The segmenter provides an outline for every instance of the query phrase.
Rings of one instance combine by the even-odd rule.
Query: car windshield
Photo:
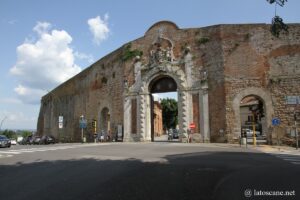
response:
[[[7,137],[3,135],[0,135],[0,139],[7,139]]]

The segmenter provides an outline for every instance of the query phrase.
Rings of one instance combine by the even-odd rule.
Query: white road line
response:
[[[78,144],[66,146],[61,146],[43,147],[32,148],[22,149],[16,149],[5,151],[0,151],[0,158],[4,158],[11,157],[14,155],[17,155],[25,153],[41,152],[50,151],[62,150],[78,148],[85,147],[97,146],[110,145],[107,143],[103,144],[92,144],[86,145]]]
[[[20,154],[20,152],[13,152],[5,151],[1,151],[0,154]]]
[[[290,158],[286,158],[283,160],[291,161],[300,162],[300,159],[294,159]]]
[[[299,165],[300,163],[300,157],[299,155],[287,154],[271,154],[275,156],[276,156],[276,157],[291,163],[294,164],[295,164]]]
[[[290,162],[297,165],[300,165],[300,161],[298,162]]]

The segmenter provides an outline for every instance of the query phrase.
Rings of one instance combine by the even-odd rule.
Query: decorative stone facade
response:
[[[178,115],[179,129],[182,141],[186,137],[191,122],[195,123],[196,127],[194,137],[203,142],[236,142],[240,134],[240,102],[245,96],[254,95],[260,98],[264,104],[266,115],[266,128],[269,142],[274,142],[274,129],[271,124],[271,118],[276,117],[281,118],[280,131],[292,126],[292,111],[298,106],[286,103],[287,96],[300,96],[300,24],[289,24],[289,33],[276,38],[272,36],[269,30],[271,25],[261,24],[229,25],[218,25],[200,28],[179,29],[175,23],[163,21],[155,24],[148,29],[143,37],[130,42],[101,59],[77,75],[56,88],[42,98],[38,126],[38,134],[51,134],[65,141],[80,141],[79,116],[84,115],[89,123],[85,133],[87,139],[92,141],[93,133],[91,125],[92,120],[97,120],[97,131],[107,128],[107,121],[103,120],[103,110],[109,113],[109,128],[112,134],[116,134],[118,125],[123,127],[123,141],[151,141],[153,119],[151,119],[151,92],[153,83],[167,77],[172,79],[176,84],[178,95]],[[64,116],[63,129],[58,129],[58,115]]]

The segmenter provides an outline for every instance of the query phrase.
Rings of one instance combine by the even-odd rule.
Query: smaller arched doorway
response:
[[[266,143],[267,141],[267,131],[266,110],[265,105],[263,99],[256,95],[249,95],[244,97],[243,97],[241,101],[240,102],[240,113],[241,131],[242,137],[246,137],[248,142],[252,144],[254,135],[256,136],[256,139],[258,143]]]
[[[108,108],[106,107],[102,109],[100,116],[100,131],[102,131],[103,130],[106,134],[109,133],[110,129],[111,131],[110,122],[110,112]]]
[[[177,130],[178,134],[178,117],[177,96],[177,84],[174,79],[166,75],[162,75],[155,78],[150,82],[149,87],[151,107],[151,141],[167,141],[168,137],[167,133],[172,129],[172,137],[178,137],[178,135],[174,135]]]

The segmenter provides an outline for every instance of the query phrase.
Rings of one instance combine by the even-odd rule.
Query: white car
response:
[[[245,129],[247,137],[253,137],[253,130],[249,129]],[[255,131],[255,135],[256,137],[261,134],[260,133],[259,131]]]
[[[11,143],[11,145],[16,145],[17,143],[18,142],[14,139],[10,139]]]

